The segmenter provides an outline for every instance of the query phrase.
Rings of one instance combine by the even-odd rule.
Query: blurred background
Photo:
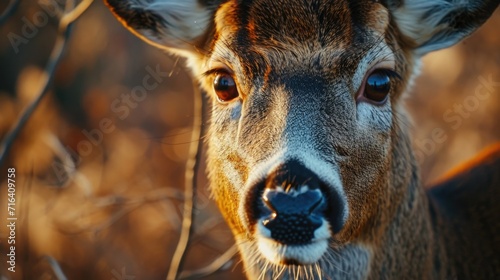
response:
[[[95,1],[74,25],[65,54],[56,71],[49,95],[44,99],[15,142],[7,162],[0,170],[0,218],[3,224],[7,217],[5,206],[7,200],[6,183],[7,168],[16,167],[16,209],[18,218],[16,232],[16,273],[7,272],[8,231],[4,225],[0,230],[0,279],[56,279],[47,256],[56,260],[69,279],[164,279],[178,240],[182,213],[184,170],[193,118],[192,105],[192,83],[181,60],[148,46],[123,28],[101,1]],[[487,146],[500,140],[500,37],[498,32],[500,13],[498,9],[488,23],[467,40],[452,48],[434,53],[424,58],[421,76],[415,82],[416,86],[405,101],[413,117],[412,131],[415,149],[424,183],[429,184],[460,161],[468,159]],[[41,79],[56,37],[58,15],[35,0],[22,1],[18,9],[0,28],[0,140],[4,138],[23,110],[39,91]],[[234,241],[209,195],[203,170],[198,177],[199,184],[194,235],[184,269],[190,271],[204,267],[230,248]],[[225,267],[225,271],[206,279],[242,279],[242,264],[236,259]],[[0,11],[6,8],[8,1],[1,1]],[[143,84],[147,75],[152,77],[148,85]]]

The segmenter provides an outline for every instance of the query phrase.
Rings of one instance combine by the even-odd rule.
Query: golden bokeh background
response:
[[[56,279],[46,256],[56,259],[69,279],[164,279],[179,236],[185,163],[189,146],[192,120],[192,83],[181,60],[148,46],[122,27],[100,0],[95,2],[75,24],[64,57],[57,69],[50,93],[36,111],[16,141],[6,165],[0,168],[0,221],[6,221],[6,176],[8,167],[16,167],[17,184],[16,273],[7,272],[6,259],[8,233],[5,226],[0,227],[0,274],[7,279]],[[411,128],[424,182],[428,184],[455,165],[500,139],[500,10],[471,38],[454,47],[428,55],[423,60],[422,75],[415,81],[416,86],[405,100],[413,118]],[[17,12],[0,28],[0,138],[3,139],[25,106],[31,102],[39,90],[41,78],[56,36],[57,16],[51,15],[36,0],[22,2]],[[204,267],[228,249],[234,241],[209,195],[204,173],[200,172],[194,236],[184,270],[194,270]],[[142,86],[144,77],[158,68],[163,74],[156,77],[157,86],[148,89],[142,100],[128,99],[133,91]],[[236,259],[224,271],[206,279],[242,279],[241,264]],[[12,43],[13,33],[25,39]],[[2,1],[0,9],[4,10],[8,1]]]

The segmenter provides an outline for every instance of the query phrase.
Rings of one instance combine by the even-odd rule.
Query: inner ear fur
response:
[[[385,0],[385,5],[391,12],[393,19],[401,33],[413,41],[416,47],[415,50],[417,54],[423,55],[429,52],[449,47],[457,43],[469,35],[482,25],[491,15],[500,3],[500,0]]]
[[[123,25],[127,27],[130,31],[151,45],[179,54],[184,55],[194,52],[203,44],[207,35],[213,27],[213,19],[215,11],[221,1],[196,0],[103,0],[106,4]]]

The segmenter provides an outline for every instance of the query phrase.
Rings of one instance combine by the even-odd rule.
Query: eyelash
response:
[[[219,74],[227,74],[231,75],[231,73],[225,69],[220,68],[216,68],[207,71],[201,74],[202,77],[208,77],[212,76],[213,77]]]
[[[387,75],[391,80],[395,80],[398,81],[402,80],[402,78],[398,73],[391,69],[385,68],[379,68],[381,69],[377,69],[377,71],[382,72],[382,73]]]

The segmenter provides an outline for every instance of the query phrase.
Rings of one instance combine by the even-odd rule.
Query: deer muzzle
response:
[[[326,251],[331,238],[342,229],[345,222],[345,200],[335,187],[331,186],[332,182],[327,182],[300,161],[292,159],[276,166],[267,173],[267,177],[262,179],[251,188],[251,192],[247,199],[249,221],[254,224],[256,238],[261,252],[266,258],[275,263],[284,264],[307,264],[314,263],[320,259]]]

